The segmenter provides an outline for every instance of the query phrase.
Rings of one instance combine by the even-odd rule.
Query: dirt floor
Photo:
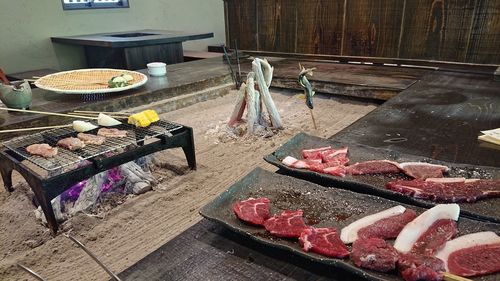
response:
[[[240,178],[257,166],[276,171],[274,167],[264,162],[262,157],[270,153],[300,131],[322,137],[329,137],[374,109],[377,105],[316,94],[314,110],[319,129],[315,130],[303,100],[288,91],[274,91],[273,95],[286,128],[270,138],[248,137],[234,138],[225,130],[225,123],[233,109],[235,98],[235,92],[221,98],[204,102],[182,109],[164,114],[162,117],[194,128],[198,171],[189,171],[181,149],[162,152],[155,154],[158,166],[153,172],[159,183],[151,192],[138,196],[128,196],[115,202],[116,208],[107,208],[97,215],[79,214],[63,224],[61,233],[55,238],[49,235],[49,231],[36,220],[28,186],[19,175],[15,176],[15,191],[9,195],[2,187],[0,191],[0,274],[0,280],[35,280],[15,265],[20,263],[32,269],[48,280],[109,280],[107,274],[79,248],[72,243],[63,233],[70,233],[85,244],[115,272],[121,272],[200,220],[199,209]]]

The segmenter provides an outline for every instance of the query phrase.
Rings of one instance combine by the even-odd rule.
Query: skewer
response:
[[[0,133],[6,133],[19,132],[35,130],[40,130],[51,129],[62,128],[71,127],[74,125],[69,125],[69,124],[67,125],[62,125],[50,126],[38,127],[26,128],[14,129],[0,130]]]
[[[94,118],[98,116],[98,115],[94,113],[78,113],[70,112],[66,114],[68,114],[74,116],[86,116],[88,119],[89,117]],[[107,115],[114,118],[128,118],[128,114],[127,116],[123,115],[105,114]]]
[[[75,118],[80,118],[97,120],[99,118],[95,117],[84,116],[78,115],[74,115],[58,113],[46,112],[33,110],[29,110],[17,109],[0,107],[0,110],[10,111],[19,112],[31,113],[38,114],[50,115],[66,117]]]
[[[223,45],[224,56],[229,66],[231,73],[232,78],[235,82],[235,83],[238,88],[238,82],[236,76],[234,72],[228,55],[227,50],[225,45]]]
[[[97,258],[89,249],[85,247],[82,243],[72,236],[68,234],[66,236],[86,252],[91,258],[109,274],[114,280],[121,281],[121,279],[115,274]]]
[[[466,278],[452,274],[448,272],[445,272],[443,278],[443,280],[448,281],[473,281],[470,279]]]
[[[122,112],[112,112],[96,111],[86,111],[80,110],[76,110],[72,112],[79,113],[93,113],[100,114],[98,113],[109,114],[118,114],[129,115],[132,113]]]
[[[311,109],[309,109],[312,120],[314,127],[315,130],[317,130],[317,126],[313,112],[313,110]]]
[[[17,267],[18,266],[30,274],[37,279],[41,281],[45,281],[47,279],[45,279],[39,275],[39,274],[27,267],[19,263],[17,263]]]

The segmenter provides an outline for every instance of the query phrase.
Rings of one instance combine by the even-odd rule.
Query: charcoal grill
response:
[[[15,138],[3,143],[4,147],[0,152],[0,171],[6,190],[12,192],[12,171],[16,170],[23,176],[31,188],[47,219],[48,225],[54,235],[58,232],[58,226],[50,201],[75,184],[96,174],[122,164],[161,150],[180,147],[184,152],[190,169],[196,169],[195,149],[192,128],[168,121],[160,120],[145,128],[140,128],[127,124],[122,124],[112,127],[127,131],[127,136],[123,138],[109,138],[101,145],[87,145],[82,149],[71,151],[59,147],[56,157],[46,158],[31,155],[25,150],[28,145],[39,143],[46,143],[54,147],[59,140],[68,137],[75,137],[78,133],[68,128],[62,128],[49,130],[30,135]],[[86,133],[96,134],[98,129]]]

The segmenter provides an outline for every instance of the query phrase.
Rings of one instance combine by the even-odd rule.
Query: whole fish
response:
[[[312,87],[312,86],[308,80],[307,77],[308,74],[312,76],[312,72],[315,68],[306,69],[299,64],[300,69],[301,67],[301,71],[299,74],[299,78],[298,76],[299,83],[304,89],[305,94],[306,104],[310,109],[313,109],[313,97],[315,93],[315,92]]]

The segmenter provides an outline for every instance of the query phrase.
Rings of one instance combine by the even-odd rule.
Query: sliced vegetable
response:
[[[98,128],[98,127],[93,124],[92,123],[78,120],[74,121],[73,122],[73,129],[78,132],[84,132],[92,130]]]
[[[122,124],[121,122],[115,119],[108,115],[101,113],[99,113],[97,122],[98,122],[99,125],[104,126],[113,126]]]

